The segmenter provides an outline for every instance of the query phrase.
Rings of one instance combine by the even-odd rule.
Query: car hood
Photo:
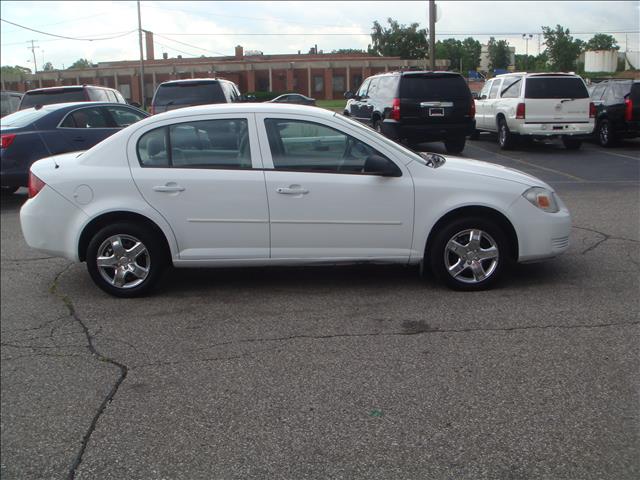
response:
[[[554,190],[547,184],[538,178],[518,170],[483,161],[467,159],[465,158],[447,156],[444,164],[436,170],[443,171],[465,173],[473,175],[480,175],[519,183],[528,186],[539,186],[550,190]]]

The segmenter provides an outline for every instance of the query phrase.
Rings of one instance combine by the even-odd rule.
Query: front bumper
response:
[[[382,124],[381,129],[383,134],[387,137],[397,141],[405,139],[411,142],[418,142],[437,141],[465,137],[472,134],[475,130],[475,120],[469,120],[469,122],[448,124],[407,124],[389,119],[385,119]]]

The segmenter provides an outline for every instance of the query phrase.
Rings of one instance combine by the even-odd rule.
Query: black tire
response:
[[[453,220],[437,232],[430,244],[425,255],[425,260],[438,280],[453,290],[467,291],[485,290],[492,287],[502,278],[512,262],[511,247],[504,232],[497,223],[489,219],[467,217]],[[449,242],[454,239],[458,240],[458,245],[470,248],[464,259],[451,251],[448,247]],[[481,232],[480,240],[477,244],[481,248],[474,248],[471,242],[471,231]],[[481,259],[476,255],[487,255],[491,252],[497,253],[497,257]],[[454,268],[457,264],[460,269],[455,277],[448,268]],[[476,275],[474,271],[483,272],[488,275],[484,278]],[[495,251],[489,250],[491,246],[495,246]],[[469,243],[464,244],[468,237]]]
[[[126,222],[106,226],[95,234],[89,243],[86,255],[87,269],[92,279],[100,289],[114,296],[128,298],[145,295],[151,291],[161,276],[169,261],[169,254],[157,234],[144,226]],[[116,268],[115,258],[118,258],[111,243],[109,248],[109,240],[117,236],[121,238],[120,245],[126,249],[135,243],[134,239],[142,243],[146,251],[135,256],[129,251],[125,251],[122,256],[129,260],[128,266],[147,268],[147,272],[142,281],[136,284],[138,278],[133,272],[125,272],[122,280],[129,279],[123,286],[118,286],[104,278],[113,276],[115,280],[117,268],[125,270],[126,262]],[[97,258],[110,249],[114,261],[114,268],[108,267],[98,267]]]
[[[0,192],[3,196],[7,195],[7,196],[12,194],[16,192],[20,187],[14,186],[3,186],[0,188]]]
[[[498,125],[498,144],[502,150],[509,150],[514,148],[516,141],[514,135],[510,131],[504,118],[500,118]]]
[[[576,150],[580,149],[582,142],[582,140],[570,137],[564,136],[563,135],[562,140],[562,141],[564,145],[567,150]]]
[[[458,154],[462,152],[465,147],[466,139],[463,135],[463,137],[453,138],[445,140],[444,144],[448,154]]]
[[[472,140],[479,140],[480,136],[480,131],[476,129],[469,135],[469,139]]]
[[[596,129],[596,139],[599,145],[603,147],[607,148],[611,147],[615,145],[616,141],[613,130],[611,128],[611,124],[608,119],[603,119],[598,122]]]
[[[372,128],[382,135],[381,122],[380,118],[374,117],[372,121]]]

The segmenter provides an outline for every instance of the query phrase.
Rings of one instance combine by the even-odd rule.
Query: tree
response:
[[[43,71],[51,71],[55,70],[55,69],[51,62],[46,62],[42,68]]]
[[[388,18],[389,28],[384,28],[376,21],[374,21],[371,34],[372,44],[369,53],[385,56],[398,56],[404,59],[422,59],[428,57],[427,29],[418,29],[419,23],[413,23],[409,26],[401,25],[395,20]]]
[[[68,69],[74,69],[91,68],[92,64],[89,60],[81,58],[81,59],[76,60]]]
[[[472,70],[477,70],[480,64],[480,59],[482,47],[480,42],[476,40],[471,37],[469,37],[462,41],[461,49],[463,69],[467,71]]]
[[[450,61],[451,69],[458,71],[460,68],[460,60],[462,57],[462,42],[452,38],[441,41],[437,41],[435,49],[436,57],[438,59],[445,59]]]
[[[510,63],[510,53],[511,55],[507,40],[502,40],[496,41],[494,37],[491,37],[488,43],[488,51],[490,63],[489,67],[494,70],[497,69],[506,69]]]
[[[546,51],[550,62],[554,70],[567,71],[575,69],[576,62],[577,58],[581,51],[583,42],[574,40],[570,33],[569,29],[564,29],[561,25],[557,25],[553,30],[546,26],[542,27],[546,47]]]
[[[515,54],[515,71],[535,71],[536,60],[536,56],[531,55]]]
[[[17,65],[12,67],[12,66],[7,65],[0,67],[0,75],[3,77],[8,77],[19,78],[21,81],[25,79],[27,74],[31,74],[32,73],[29,68],[23,67]]]
[[[620,48],[617,44],[617,40],[613,36],[606,34],[597,34],[589,40],[585,45],[585,51],[610,50],[617,50]]]
[[[346,49],[342,49],[334,50],[330,53],[335,54],[366,54],[367,52],[361,49],[357,49],[347,48]]]

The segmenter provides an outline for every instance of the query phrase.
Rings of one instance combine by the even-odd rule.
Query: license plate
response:
[[[444,108],[430,108],[429,111],[429,116],[444,116]]]

